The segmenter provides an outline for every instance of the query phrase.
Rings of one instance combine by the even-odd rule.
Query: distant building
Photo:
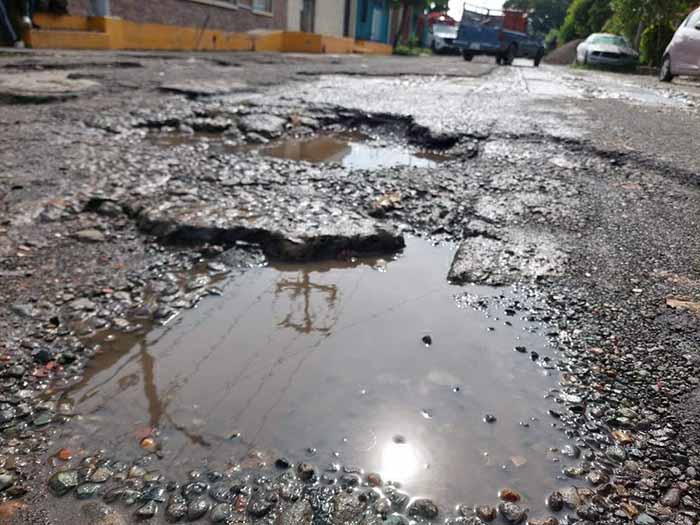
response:
[[[110,0],[110,14],[115,17],[135,22],[215,29],[233,32],[241,32],[256,29],[284,29],[286,25],[288,0],[114,0]],[[70,15],[85,16],[89,15],[90,0],[69,0]]]

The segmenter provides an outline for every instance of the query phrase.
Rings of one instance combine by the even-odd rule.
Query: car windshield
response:
[[[627,41],[623,37],[607,35],[600,35],[602,36],[597,36],[592,39],[591,44],[596,44],[611,45],[623,47],[628,47]]]

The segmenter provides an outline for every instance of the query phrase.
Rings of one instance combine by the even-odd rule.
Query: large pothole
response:
[[[196,310],[170,320],[164,327],[100,336],[99,352],[80,383],[66,392],[62,400],[83,416],[65,429],[57,444],[73,449],[106,448],[111,456],[130,461],[140,457],[143,436],[151,436],[158,444],[160,459],[147,465],[153,479],[186,479],[188,471],[199,464],[229,472],[268,465],[284,453],[294,462],[309,462],[318,465],[321,484],[349,483],[348,477],[374,472],[412,495],[430,496],[445,510],[457,503],[491,503],[504,485],[517,488],[535,513],[543,512],[543,495],[558,485],[561,436],[551,423],[552,400],[543,403],[542,394],[555,388],[558,380],[540,323],[529,321],[526,303],[517,292],[485,287],[457,288],[445,280],[455,250],[452,245],[433,246],[422,240],[410,240],[403,256],[308,264],[277,263],[231,275],[211,289],[222,297],[204,301]],[[187,291],[213,286],[204,268],[180,293],[175,285],[166,302],[186,301]],[[209,269],[217,274],[223,269],[215,264]]]

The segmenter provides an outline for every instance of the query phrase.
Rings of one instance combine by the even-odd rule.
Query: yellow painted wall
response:
[[[162,50],[171,51],[255,51],[340,54],[353,52],[377,54],[392,54],[391,46],[369,42],[360,42],[350,38],[294,31],[280,31],[262,30],[245,33],[232,33],[216,30],[203,30],[192,27],[181,27],[156,24],[145,24],[113,18],[91,18],[62,16],[38,15],[37,21],[42,29],[31,31],[27,37],[27,44],[31,47],[42,48],[96,49]]]

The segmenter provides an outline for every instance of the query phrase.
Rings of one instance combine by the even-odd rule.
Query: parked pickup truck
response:
[[[512,10],[496,11],[465,6],[462,18],[454,45],[460,49],[464,60],[471,61],[474,56],[483,55],[494,56],[498,64],[511,65],[515,58],[529,58],[534,60],[534,66],[539,66],[545,52],[543,39],[528,35],[529,20],[526,12]]]

